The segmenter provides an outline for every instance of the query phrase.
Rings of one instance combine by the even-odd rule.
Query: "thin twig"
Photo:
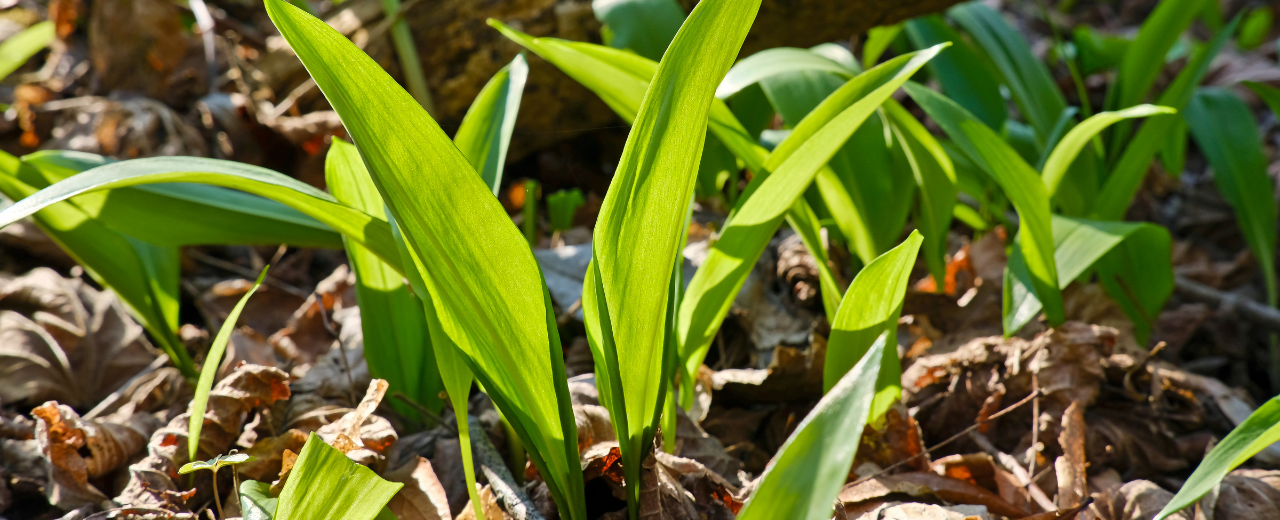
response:
[[[976,431],[970,431],[969,436],[982,450],[995,458],[997,463],[1004,467],[1023,485],[1027,487],[1029,501],[1033,500],[1043,509],[1047,511],[1053,511],[1057,509],[1056,505],[1036,483],[1040,475],[1033,478],[1018,462],[1013,456],[1005,453],[996,448],[986,436]]]
[[[879,471],[873,474],[855,481],[854,486],[876,477],[882,476],[890,471],[902,466],[913,460],[924,456],[960,438],[977,429],[987,423],[1009,413],[1037,397],[1040,393],[1036,391],[1026,397],[1004,409],[997,412],[984,419],[977,421],[972,425],[960,432],[928,448],[922,452],[902,460]]]
[[[352,371],[348,358],[345,344],[340,335],[334,328],[329,320],[324,304],[323,296],[317,291],[312,293],[316,300],[323,326],[335,339],[338,342],[342,364],[348,380],[349,386],[349,392],[353,406],[357,406],[360,401],[357,397]]]
[[[449,426],[439,415],[434,413],[422,405],[413,400],[401,391],[392,392],[393,397],[402,401],[408,406],[412,408],[424,417],[433,421],[439,426],[443,426],[447,429],[450,429],[456,436],[457,432],[456,427]]]
[[[1040,403],[1038,397],[1040,391],[1037,374],[1034,370],[1031,374],[1033,389],[1033,402],[1032,435],[1030,452],[1030,458],[1026,472],[1029,475],[1035,474],[1035,469],[1038,458],[1039,451],[1040,415]],[[1030,486],[1035,485],[1034,481],[1028,482],[1028,495],[1031,496],[1030,490]]]
[[[210,256],[192,248],[185,249],[185,253],[196,261],[246,277],[251,280],[257,278],[259,272],[244,267],[227,261]],[[310,296],[307,291],[282,281],[268,274],[264,280],[264,284],[284,291],[292,295],[304,298]]]

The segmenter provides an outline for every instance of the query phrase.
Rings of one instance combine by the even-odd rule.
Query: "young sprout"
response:
[[[234,489],[239,490],[238,475],[234,466],[252,460],[250,455],[242,453],[236,453],[234,451],[230,454],[218,456],[207,461],[196,461],[185,464],[179,470],[179,474],[188,474],[203,469],[207,469],[213,472],[213,490],[216,509],[220,518],[225,518],[220,501],[220,495],[217,488],[217,472],[224,466],[231,466],[233,470],[233,479]]]

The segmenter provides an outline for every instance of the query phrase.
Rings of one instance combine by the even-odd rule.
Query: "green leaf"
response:
[[[1043,62],[1032,55],[1030,44],[996,11],[982,3],[972,2],[951,8],[947,14],[962,26],[988,55],[1002,75],[1019,109],[1035,131],[1037,144],[1041,147],[1045,145],[1060,114],[1066,107],[1066,101]]]
[[[1086,77],[1096,73],[1111,69],[1120,64],[1132,43],[1131,39],[1102,34],[1090,27],[1082,24],[1072,32],[1072,41],[1078,54],[1081,75]]]
[[[629,49],[640,55],[653,60],[660,60],[685,20],[685,14],[679,4],[672,0],[592,0],[592,8],[598,21],[605,25],[601,33],[607,35],[606,42],[609,46],[620,49]]]
[[[243,520],[272,520],[279,499],[271,495],[270,483],[248,480],[240,482],[239,494]]]
[[[198,183],[237,189],[276,201],[305,214],[368,247],[389,263],[398,268],[399,262],[389,228],[383,220],[336,202],[333,197],[306,184],[272,170],[230,161],[191,157],[156,157],[108,163],[54,184],[0,212],[0,228],[8,225],[50,205],[82,194],[141,185],[177,182]]]
[[[1051,197],[1055,195],[1068,172],[1071,165],[1079,154],[1091,140],[1109,126],[1125,119],[1148,117],[1155,115],[1177,113],[1173,108],[1142,104],[1118,111],[1095,114],[1070,130],[1055,146],[1045,162],[1041,175]]]
[[[1274,20],[1274,13],[1268,6],[1259,6],[1251,10],[1242,21],[1236,43],[1243,49],[1250,50],[1258,47],[1264,43],[1272,28]]]
[[[913,116],[894,100],[885,102],[884,110],[890,120],[898,140],[902,145],[920,194],[920,198],[915,219],[916,225],[923,235],[923,247],[926,263],[935,280],[942,280],[945,276],[945,256],[947,252],[947,238],[958,195],[957,178],[952,161],[935,137]]]
[[[186,377],[196,378],[196,371],[176,333],[176,307],[178,277],[157,277],[161,273],[177,273],[177,250],[171,248],[167,251],[152,247],[107,227],[98,219],[93,218],[70,201],[47,205],[31,215],[38,226],[78,263],[100,284],[111,288]],[[12,200],[24,199],[39,193],[39,189],[19,179],[32,176],[35,169],[9,154],[0,153],[0,193]]]
[[[548,208],[548,216],[552,229],[561,231],[570,229],[573,225],[573,220],[577,209],[585,203],[582,193],[579,189],[575,188],[571,190],[560,190],[547,196],[546,201]]]
[[[1171,241],[1168,231],[1161,226],[1145,223],[1096,221],[1053,215],[1055,260],[1058,270],[1059,287],[1065,289],[1067,285],[1091,272],[1098,274],[1099,281],[1134,323],[1136,336],[1139,342],[1145,342],[1153,324],[1171,293],[1174,285],[1171,261]],[[1014,334],[1039,313],[1042,307],[1035,294],[1029,290],[1029,280],[1020,248],[1015,247],[1011,255],[1005,291],[1006,312],[1004,324],[1006,334]]]
[[[1181,510],[1194,504],[1202,497],[1214,489],[1226,474],[1265,448],[1280,440],[1280,396],[1273,398],[1261,406],[1217,444],[1213,448],[1166,506],[1156,515],[1155,520],[1162,520]]]
[[[353,462],[340,451],[326,444],[313,432],[304,446],[279,496],[274,516],[274,520],[373,520],[404,484],[389,482],[378,477],[371,469]]]
[[[53,42],[56,37],[54,21],[43,21],[35,24],[8,38],[0,43],[0,79],[4,78],[19,68],[30,58]]]
[[[834,321],[828,343],[824,369],[824,390],[831,391],[859,360],[863,360],[878,338],[886,333],[888,343],[896,345],[896,329],[908,281],[923,239],[918,231],[913,231],[903,243],[874,260],[860,271],[846,293]],[[871,408],[872,421],[881,416],[901,395],[901,371],[896,349],[885,349],[879,365],[879,380],[876,384],[874,402]]]
[[[201,433],[205,418],[205,412],[212,387],[232,332],[246,303],[261,285],[267,274],[268,267],[263,269],[253,286],[239,301],[228,315],[211,344],[200,374],[191,406],[188,434],[188,452],[189,460],[196,460],[200,443]],[[216,463],[213,469],[217,469]]]
[[[1127,108],[1143,102],[1166,63],[1166,55],[1186,30],[1195,16],[1201,12],[1200,6],[1208,2],[1204,0],[1165,0],[1160,2],[1143,23],[1136,38],[1129,46],[1120,63],[1115,82],[1108,91],[1105,103],[1106,110],[1117,110]],[[1130,137],[1129,124],[1122,124],[1112,132],[1109,150],[1111,155],[1118,154]],[[1182,108],[1163,102],[1157,102],[1156,104]],[[1192,68],[1189,61],[1187,68]]]
[[[189,462],[183,465],[179,470],[179,474],[186,474],[203,469],[210,470],[216,472],[223,467],[234,465],[246,462],[253,458],[245,453],[232,453],[225,455],[219,455],[207,461],[201,461]]]
[[[993,129],[1002,129],[1007,118],[1006,102],[1000,94],[998,82],[978,52],[937,14],[906,21],[907,34],[916,47],[922,48],[944,42],[953,42],[952,47],[930,62],[926,69],[940,82],[943,92],[957,103],[971,112]]]
[[[718,239],[688,286],[686,296],[680,306],[678,323],[681,340],[680,356],[688,373],[693,373],[702,362],[712,339],[729,310],[733,299],[783,218],[825,164],[854,132],[900,86],[943,48],[946,44],[896,57],[854,78],[811,113],[768,157],[768,162],[756,174],[772,171],[762,183],[756,194],[748,198],[740,210],[730,218]]]
[[[186,183],[154,184],[85,193],[71,199],[72,203],[110,227],[130,236],[156,245],[173,246],[224,244],[276,245],[286,243],[298,247],[338,248],[342,246],[341,237],[328,226],[283,204],[261,197],[221,187]],[[38,152],[22,157],[23,163],[35,168],[19,170],[19,178],[36,187],[43,188],[91,169],[113,162],[109,158],[87,153],[60,150]]]
[[[1137,192],[1153,158],[1167,144],[1168,136],[1177,128],[1166,121],[1174,116],[1152,116],[1126,144],[1122,153],[1111,170],[1094,203],[1090,214],[1092,218],[1103,220],[1121,220]],[[1238,16],[1217,33],[1212,41],[1195,52],[1173,82],[1160,96],[1155,104],[1181,111],[1187,105],[1196,88],[1207,72],[1210,64],[1226,42],[1239,22]]]
[[[837,495],[847,479],[875,394],[875,385],[880,370],[879,361],[889,352],[896,354],[895,349],[885,347],[889,343],[888,334],[881,334],[858,363],[833,386],[796,428],[761,475],[757,489],[750,496],[738,516],[738,520],[760,520],[786,518],[801,520],[830,519]]]
[[[367,248],[352,239],[346,242],[346,252],[353,271],[356,275],[356,295],[361,311],[364,351],[372,377],[386,379],[393,391],[401,391],[418,403],[437,413],[444,407],[438,393],[444,389],[434,360],[422,303],[406,286],[402,275]],[[355,147],[339,139],[334,139],[326,158],[326,183],[337,201],[370,214],[384,212],[384,204]]]
[[[1277,304],[1277,284],[1275,268],[1275,252],[1277,245],[1277,206],[1274,196],[1274,184],[1267,172],[1268,163],[1256,121],[1250,108],[1231,92],[1218,88],[1203,87],[1193,96],[1184,113],[1184,117],[1196,142],[1213,168],[1215,183],[1222,195],[1235,211],[1240,230],[1253,254],[1258,260],[1264,277],[1268,303],[1274,308]]]
[[[732,67],[716,90],[716,97],[722,99],[730,97],[749,86],[768,78],[795,72],[827,72],[850,78],[856,71],[836,61],[807,49],[780,47],[760,51],[740,61]]]
[[[885,50],[887,50],[894,40],[902,33],[903,27],[902,23],[890,25],[874,27],[868,31],[865,42],[862,47],[862,68],[870,68],[876,64]]]
[[[499,70],[482,89],[468,110],[454,139],[455,143],[494,194],[498,193],[502,179],[502,173],[528,73],[528,64],[521,53],[508,65]]]
[[[430,116],[365,53],[326,24],[280,0],[266,0],[267,12],[342,120],[353,139],[386,204],[399,225],[441,323],[441,329],[460,350],[467,363],[504,416],[508,418],[546,482],[563,516],[573,520],[586,517],[574,422],[564,370],[562,352],[542,277],[531,251],[487,185]]]
[[[610,413],[621,447],[630,511],[638,510],[641,465],[650,448],[661,408],[674,352],[667,352],[670,311],[678,302],[671,300],[672,268],[679,257],[714,91],[737,55],[761,0],[708,0],[699,3],[676,35],[648,87],[597,219],[592,246],[593,299],[584,298],[583,308],[587,321],[601,321],[601,343],[592,347],[607,354],[597,357],[597,370],[613,380],[611,399],[604,402]]]
[[[1064,322],[1061,297],[1054,260],[1053,238],[1048,191],[1038,175],[995,133],[958,105],[933,91],[914,83],[908,83],[904,88],[979,168],[992,177],[1014,205],[1020,218],[1019,238],[1036,294],[1043,304],[1050,323],[1055,326]]]

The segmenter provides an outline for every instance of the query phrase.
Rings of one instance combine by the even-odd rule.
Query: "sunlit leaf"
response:
[[[266,0],[267,12],[342,120],[405,238],[444,332],[457,347],[474,374],[525,445],[564,517],[575,520],[585,518],[582,478],[560,342],[538,265],[522,236],[491,191],[434,120],[363,51],[325,23],[280,0]]]
[[[921,48],[948,41],[954,44],[925,67],[940,83],[944,93],[968,110],[993,129],[1002,129],[1007,118],[1006,102],[1000,95],[998,82],[978,52],[937,14],[906,21],[906,32],[915,46]]]
[[[675,0],[592,0],[592,8],[596,17],[604,26],[601,31],[607,44],[618,49],[628,49],[640,55],[653,60],[659,60],[677,33],[685,19],[685,12]]]
[[[370,520],[377,517],[387,503],[404,485],[381,479],[372,470],[348,459],[345,454],[325,443],[313,431],[300,453],[279,496],[273,519],[278,520]]]
[[[498,71],[483,88],[472,103],[453,141],[496,196],[499,190],[502,180],[502,172],[528,74],[528,65],[523,55],[517,55],[512,62]]]
[[[875,396],[875,384],[880,370],[879,361],[890,351],[896,357],[895,349],[886,347],[889,342],[888,333],[882,333],[866,351],[865,355],[826,394],[800,423],[765,469],[756,488],[739,513],[738,520],[769,520],[783,518],[802,520],[815,520],[831,518],[836,497],[847,478]]]
[[[212,387],[232,332],[235,328],[240,315],[249,299],[261,285],[267,274],[268,269],[264,268],[251,288],[231,310],[211,343],[195,389],[195,394],[192,400],[188,430],[188,458],[193,461],[197,460],[202,428],[205,420],[205,413]],[[218,467],[215,462],[213,469]]]
[[[53,21],[44,21],[35,24],[9,37],[0,43],[0,79],[4,78],[19,68],[30,58],[53,42],[56,36],[55,31],[55,25]]]

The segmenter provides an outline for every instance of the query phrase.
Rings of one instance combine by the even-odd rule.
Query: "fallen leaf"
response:
[[[1060,510],[1068,510],[1080,504],[1087,495],[1085,448],[1085,428],[1084,407],[1081,402],[1077,401],[1068,406],[1062,417],[1062,429],[1058,439],[1064,454],[1055,461],[1055,467],[1058,486],[1057,505]]]
[[[105,501],[106,495],[89,483],[89,479],[100,477],[121,466],[142,449],[146,441],[159,425],[155,418],[145,413],[95,420],[84,420],[69,407],[51,401],[31,411],[38,420],[35,437],[42,453],[49,464],[49,481],[45,491],[50,504],[68,510]]]
[[[452,516],[446,494],[431,465],[427,459],[419,457],[416,463],[407,464],[381,476],[392,482],[399,482],[406,485],[386,505],[399,520],[451,520]]]

